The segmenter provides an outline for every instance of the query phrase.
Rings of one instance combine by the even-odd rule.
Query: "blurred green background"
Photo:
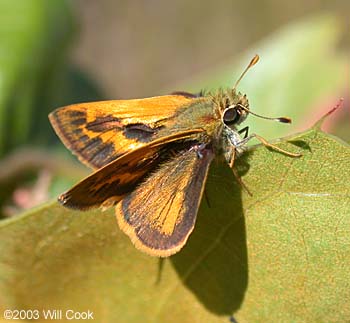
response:
[[[47,114],[55,108],[71,103],[104,99],[135,98],[164,94],[177,90],[197,91],[225,86],[231,86],[254,54],[259,53],[262,59],[240,84],[240,90],[248,94],[253,111],[272,116],[287,115],[293,118],[294,123],[292,127],[270,123],[250,117],[249,124],[252,131],[271,139],[308,128],[343,97],[343,107],[326,125],[327,129],[348,142],[350,138],[349,121],[349,18],[350,2],[296,1],[292,2],[268,1],[142,1],[82,1],[45,0],[13,1],[1,0],[0,8],[0,217],[9,217],[52,198],[88,172],[78,163],[57,139],[47,119]]]

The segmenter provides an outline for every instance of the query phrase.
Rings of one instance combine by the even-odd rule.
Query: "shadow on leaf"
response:
[[[170,259],[183,282],[196,296],[201,303],[209,310],[220,315],[229,315],[235,312],[241,306],[247,286],[248,278],[247,251],[245,225],[243,214],[241,196],[241,189],[231,170],[214,161],[211,167],[206,186],[206,190],[210,205],[203,199],[199,212],[196,227],[187,244],[181,252]]]
[[[291,141],[287,141],[290,143],[294,145],[303,149],[304,150],[309,150],[307,151],[311,152],[311,148],[309,144],[309,143],[305,142],[307,141],[301,140],[293,140]]]

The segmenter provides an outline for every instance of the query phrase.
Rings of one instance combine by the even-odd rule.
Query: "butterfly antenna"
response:
[[[249,113],[255,116],[263,119],[277,121],[283,123],[290,123],[293,121],[290,118],[286,117],[279,117],[275,118],[273,117],[269,117],[263,116],[253,112],[249,109],[242,105],[239,105],[242,110],[244,110]]]
[[[233,87],[233,90],[235,90],[242,79],[250,68],[254,66],[259,60],[259,55],[256,54],[252,59],[241,75],[235,83]]]
[[[263,119],[277,121],[283,123],[291,123],[292,121],[290,118],[286,117],[281,117],[273,118],[260,115],[253,112],[248,108],[242,105],[240,105],[241,108],[247,112],[255,116]],[[243,72],[234,85],[233,90],[235,90],[242,79],[250,68],[254,66],[259,60],[259,55],[256,54],[251,60],[250,62]]]

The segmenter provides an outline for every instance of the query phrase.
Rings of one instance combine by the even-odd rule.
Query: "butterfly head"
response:
[[[241,96],[243,95],[238,94],[236,100],[227,104],[222,111],[221,117],[222,123],[231,128],[236,126],[242,123],[247,118],[249,111],[249,103],[247,98],[246,95]]]

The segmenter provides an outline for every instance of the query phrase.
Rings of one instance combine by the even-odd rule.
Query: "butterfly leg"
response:
[[[239,142],[237,146],[241,146],[245,145],[248,141],[254,138],[255,138],[261,142],[264,146],[271,148],[282,153],[291,157],[300,157],[303,155],[299,153],[294,153],[286,151],[287,150],[282,149],[277,146],[270,143],[265,139],[262,137],[256,134],[251,134],[243,139],[243,140]]]
[[[199,145],[195,145],[190,148],[190,150],[194,150],[197,154],[198,158],[202,159],[203,157],[202,150],[205,149],[206,145],[206,144],[203,143]],[[211,207],[210,204],[208,196],[206,189],[204,189],[204,197],[206,201],[209,208]]]
[[[198,158],[203,158],[202,150],[206,147],[206,144],[203,143],[199,145],[196,145],[190,148],[193,150],[197,153]],[[211,207],[208,196],[208,195],[205,187],[204,192],[204,197],[206,201],[209,208],[211,208]]]
[[[251,197],[252,195],[252,194],[245,183],[243,181],[237,171],[235,167],[234,169],[234,163],[236,154],[236,150],[234,146],[231,146],[231,148],[230,155],[231,153],[229,164],[230,168],[231,168],[234,175],[238,182],[246,191]],[[247,127],[246,127],[247,129],[249,128]]]
[[[239,135],[240,134],[244,133],[243,139],[244,137],[244,139],[248,137],[249,126],[247,126],[238,131]]]

